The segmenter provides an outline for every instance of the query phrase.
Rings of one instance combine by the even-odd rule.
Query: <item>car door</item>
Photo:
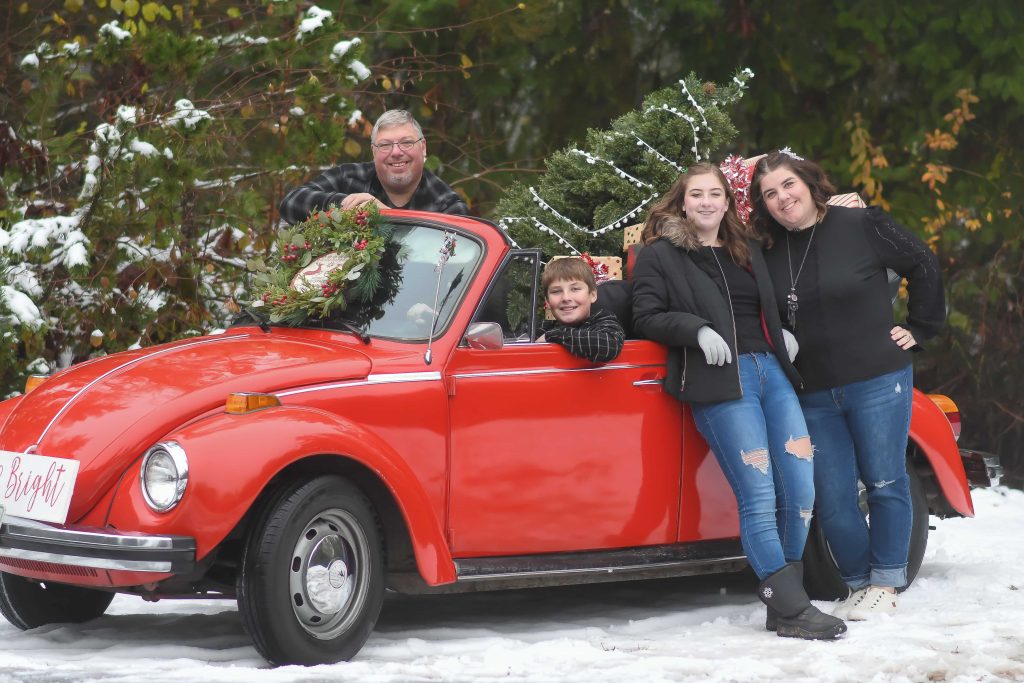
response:
[[[530,342],[535,337],[537,254],[512,252],[477,312],[476,321],[499,322],[507,332],[502,349],[457,348],[446,371],[450,397],[449,540],[455,557],[518,555],[673,543],[677,539],[681,462],[681,421],[679,404],[661,391],[666,355],[663,347],[646,341],[628,341],[619,358],[601,366],[576,358],[556,344]],[[526,310],[517,304],[524,300],[530,303]]]

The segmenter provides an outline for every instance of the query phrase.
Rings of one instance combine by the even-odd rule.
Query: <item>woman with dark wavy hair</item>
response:
[[[941,275],[936,257],[926,245],[879,208],[850,208],[825,205],[834,189],[820,166],[786,151],[770,153],[756,163],[750,189],[755,224],[766,243],[765,259],[773,280],[781,314],[800,345],[796,366],[804,382],[799,398],[815,449],[814,460],[817,517],[850,595],[833,613],[848,620],[862,620],[896,610],[896,590],[907,583],[906,571],[912,521],[912,507],[905,465],[913,388],[910,350],[940,330],[945,316]],[[896,324],[887,285],[887,267],[908,279],[907,321]],[[869,528],[860,509],[858,479],[865,485],[871,524]]]
[[[751,566],[761,580],[759,595],[769,608],[765,627],[781,636],[817,639],[834,639],[847,629],[844,623],[812,606],[802,584],[802,557],[813,507],[813,450],[793,386],[801,381],[790,360],[796,352],[792,336],[782,328],[759,241],[752,239],[737,215],[733,193],[721,169],[709,164],[698,164],[688,169],[650,212],[642,234],[645,244],[633,271],[633,321],[639,334],[670,347],[664,390],[690,405],[695,423],[713,451],[734,492],[738,504],[741,541]]]

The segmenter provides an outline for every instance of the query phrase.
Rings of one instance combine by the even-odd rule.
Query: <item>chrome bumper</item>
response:
[[[0,558],[11,558],[70,566],[100,569],[164,573],[180,573],[189,571],[195,567],[195,541],[192,537],[136,534],[82,527],[68,527],[16,517],[6,516],[0,526]]]
[[[1000,455],[966,449],[960,449],[960,453],[970,487],[988,487],[998,485],[1003,472],[1000,462]]]

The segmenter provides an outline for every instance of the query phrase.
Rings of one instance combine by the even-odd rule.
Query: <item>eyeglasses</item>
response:
[[[417,139],[407,139],[394,142],[371,143],[371,146],[379,153],[390,154],[395,146],[397,145],[401,151],[406,152],[410,151],[416,144],[425,139],[421,137]]]

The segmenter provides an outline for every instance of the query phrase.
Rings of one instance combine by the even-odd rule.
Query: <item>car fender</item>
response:
[[[2,433],[4,424],[17,405],[22,399],[24,395],[19,395],[3,401],[0,401],[0,433]]]
[[[948,419],[939,407],[923,393],[915,389],[913,395],[912,415],[909,435],[912,442],[917,446],[927,459],[933,470],[940,490],[952,508],[963,516],[974,517],[974,511],[967,478],[957,444]]]
[[[375,433],[324,411],[300,406],[285,406],[265,409],[242,415],[216,414],[176,430],[163,439],[177,442],[189,457],[189,482],[180,505],[162,515],[154,512],[145,504],[138,481],[141,462],[132,467],[111,507],[107,522],[119,528],[194,536],[199,560],[218,545],[243,517],[274,477],[292,464],[312,456],[335,455],[361,463],[375,473],[393,495],[406,522],[418,568],[424,580],[431,586],[455,581],[455,569],[440,522],[423,487],[403,458]]]

